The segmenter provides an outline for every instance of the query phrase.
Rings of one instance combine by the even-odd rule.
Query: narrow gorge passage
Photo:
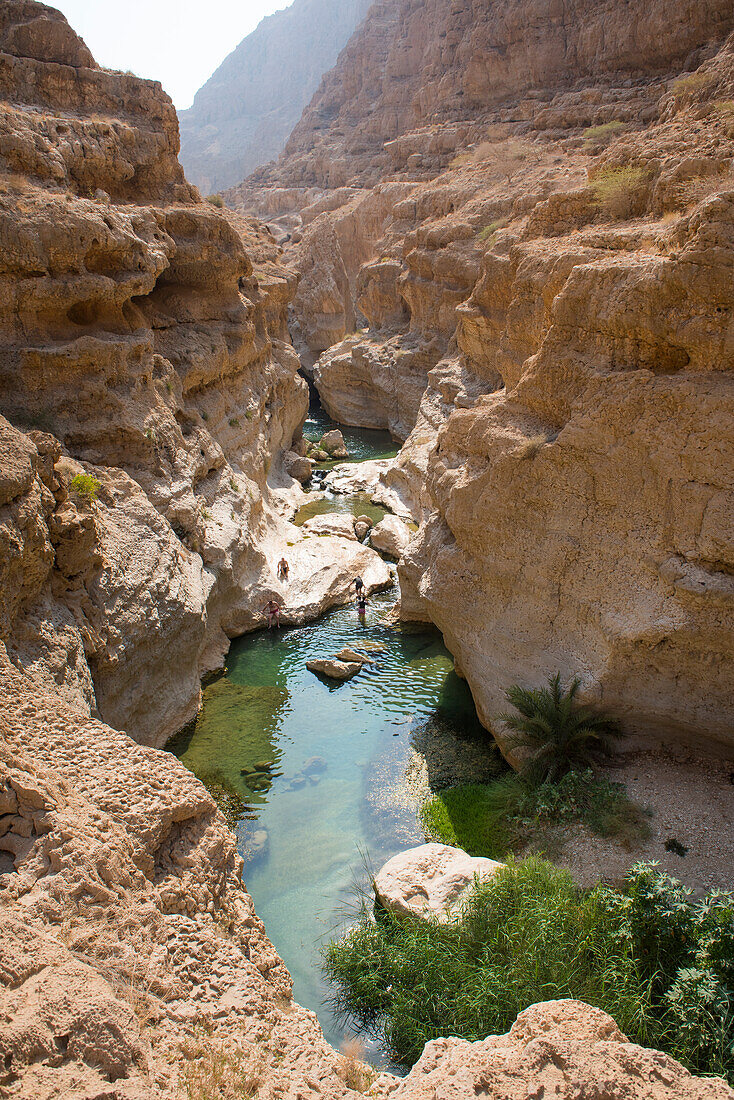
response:
[[[370,874],[396,853],[424,840],[417,811],[426,785],[425,742],[439,754],[447,743],[472,740],[490,775],[499,766],[488,735],[479,726],[469,688],[455,673],[452,659],[435,628],[388,625],[384,618],[398,596],[398,587],[370,597],[365,625],[359,623],[353,606],[338,609],[303,627],[251,634],[232,643],[224,675],[206,688],[199,720],[169,745],[216,796],[234,818],[239,850],[245,861],[243,877],[270,938],[294,978],[294,998],[317,1013],[327,1039],[339,1048],[349,1032],[348,1024],[335,1017],[328,1002],[331,991],[320,973],[320,947],[333,931],[354,916],[358,887],[368,892]],[[306,661],[336,653],[346,645],[370,653],[373,662],[346,684],[322,680],[306,669]],[[301,519],[331,511],[372,512],[376,521],[386,510],[369,504],[369,494],[333,495],[303,506]],[[363,459],[389,456],[388,434],[343,428],[351,454]],[[376,1065],[387,1066],[381,1046],[366,1040],[366,1057]],[[334,427],[313,411],[304,431]]]

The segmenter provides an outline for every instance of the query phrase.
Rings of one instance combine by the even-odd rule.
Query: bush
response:
[[[493,221],[480,230],[477,235],[479,240],[483,242],[492,240],[497,232],[508,225],[509,219],[505,218],[501,218]]]
[[[224,202],[219,194],[212,194],[207,197],[207,202],[219,209],[224,208]]]
[[[469,785],[447,789],[433,796],[421,809],[421,819],[427,834],[433,839],[462,848],[471,855],[503,860],[509,852],[516,851],[535,840],[550,828],[580,822],[599,836],[616,838],[628,849],[650,835],[649,813],[628,799],[623,785],[595,777],[590,769],[583,772],[570,771],[557,783],[547,783],[534,787],[514,773],[502,777],[487,785]]]
[[[554,998],[578,998],[611,1014],[632,1041],[666,1050],[696,1072],[733,1073],[734,897],[716,893],[692,903],[689,892],[650,863],[637,865],[629,873],[622,891],[601,885],[587,892],[578,888],[568,874],[535,857],[521,862],[510,861],[490,882],[476,886],[461,915],[446,925],[415,919],[399,919],[381,910],[375,922],[365,912],[357,925],[324,949],[324,972],[335,985],[334,1005],[372,1034],[382,1036],[395,1059],[413,1065],[427,1040],[450,1033],[471,1041],[507,1031],[520,1011],[532,1004]]]
[[[645,193],[649,177],[647,171],[641,167],[625,166],[623,167],[606,169],[596,174],[591,184],[598,207],[603,214],[615,220],[633,217],[643,212]]]
[[[575,698],[581,683],[577,677],[564,691],[559,673],[548,679],[548,688],[526,689],[514,684],[506,693],[506,697],[518,713],[502,713],[499,718],[511,732],[505,737],[509,747],[525,757],[520,769],[525,778],[536,784],[557,780],[569,770],[589,767],[599,756],[611,752],[611,740],[621,736],[621,730],[616,722],[604,714],[577,704]]]
[[[621,130],[625,129],[625,123],[620,120],[613,120],[606,123],[589,127],[585,130],[583,136],[587,145],[593,145],[603,143],[610,139]]]
[[[97,499],[101,484],[97,478],[89,474],[78,474],[71,480],[71,487],[76,496],[85,501],[91,502]]]

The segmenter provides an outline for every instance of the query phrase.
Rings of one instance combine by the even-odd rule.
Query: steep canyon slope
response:
[[[405,617],[429,618],[440,627],[474,693],[482,720],[502,739],[497,719],[508,684],[538,685],[556,671],[581,677],[585,694],[617,714],[631,733],[729,753],[734,746],[734,544],[732,402],[734,395],[734,11],[722,0],[687,5],[657,0],[639,18],[625,3],[480,2],[378,3],[323,82],[276,165],[260,170],[226,195],[233,207],[277,221],[288,236],[286,256],[301,276],[290,327],[331,414],[350,423],[387,427],[407,444],[387,481],[423,523],[400,564]]]
[[[180,112],[181,136],[181,160],[188,178],[207,195],[233,185],[260,165],[277,156],[317,86],[322,74],[333,66],[337,55],[369,8],[370,0],[295,0],[289,6],[265,18],[224,61],[196,94],[192,107]]]

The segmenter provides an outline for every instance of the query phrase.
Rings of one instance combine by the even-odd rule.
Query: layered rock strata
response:
[[[519,3],[499,10],[436,2],[431,23],[407,0],[366,23],[324,82],[277,166],[256,175],[229,196],[245,210],[272,204],[298,244],[286,252],[296,269],[311,264],[310,282],[339,269],[328,306],[304,295],[296,312],[297,326],[317,359],[313,374],[333,417],[388,427],[407,444],[382,476],[384,495],[424,522],[400,564],[403,615],[436,622],[470,684],[483,722],[502,740],[498,716],[509,684],[540,685],[554,672],[581,677],[585,697],[610,709],[630,732],[647,740],[679,740],[699,750],[732,753],[734,642],[731,415],[734,152],[734,13],[717,2],[683,12],[664,2],[653,6],[649,31],[621,5],[579,3],[562,13],[545,12],[544,34],[526,29],[538,13]],[[317,113],[329,104],[329,123],[316,130]],[[323,350],[329,332],[346,336]],[[317,224],[322,252],[310,244]]]
[[[4,5],[0,37],[0,155],[4,169],[0,181],[0,407],[6,460],[23,471],[6,485],[3,516],[9,577],[22,583],[8,589],[1,627],[19,667],[48,667],[80,705],[142,742],[160,745],[197,712],[201,675],[220,666],[231,637],[258,625],[287,533],[280,518],[297,497],[282,462],[306,415],[307,394],[287,332],[286,311],[298,279],[278,261],[279,251],[270,234],[251,220],[223,214],[198,199],[177,162],[178,136],[175,111],[157,84],[100,69],[60,15],[42,5],[18,1]],[[334,574],[307,593],[310,612],[344,599]],[[73,649],[78,675],[63,669]],[[292,607],[292,619],[307,614],[305,607]]]

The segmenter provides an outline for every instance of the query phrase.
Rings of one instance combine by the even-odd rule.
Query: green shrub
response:
[[[335,986],[334,1005],[369,1033],[382,1036],[394,1058],[410,1066],[429,1039],[448,1034],[474,1040],[507,1031],[520,1011],[532,1004],[553,998],[577,998],[609,1012],[632,1041],[666,1050],[696,1072],[733,1073],[734,897],[717,893],[692,903],[689,891],[650,864],[639,864],[629,872],[623,890],[600,885],[587,892],[576,886],[569,874],[542,860],[533,858],[519,862],[511,861],[489,882],[475,886],[460,915],[445,925],[417,919],[399,919],[380,909],[373,921],[365,910],[359,923],[324,949],[323,971]]]
[[[583,136],[587,145],[592,145],[601,143],[606,141],[625,128],[625,123],[620,120],[613,120],[606,123],[589,127],[585,130]]]
[[[546,783],[535,787],[516,774],[510,773],[486,785],[471,785],[449,788],[434,795],[421,809],[421,818],[425,831],[430,838],[459,847],[471,854],[501,860],[509,853],[543,838],[549,828],[581,822],[599,836],[615,838],[628,848],[650,836],[649,813],[628,799],[623,785],[596,777],[589,768],[583,772],[570,771],[557,783]]]
[[[493,221],[481,229],[477,235],[479,240],[483,242],[489,241],[493,239],[497,231],[507,226],[509,219],[505,218],[501,218]]]
[[[207,197],[206,201],[217,208],[220,209],[224,207],[224,202],[222,198],[219,194],[212,194]]]
[[[230,427],[237,428],[241,425],[238,417],[230,418],[228,422]]]
[[[615,220],[635,216],[643,212],[645,192],[649,177],[645,168],[629,166],[606,169],[597,173],[591,183],[597,205],[602,213]]]
[[[74,476],[71,482],[71,487],[76,496],[84,501],[91,502],[97,499],[101,484],[97,478],[89,474],[79,474]]]
[[[600,756],[611,751],[611,740],[621,736],[621,728],[611,718],[588,707],[578,705],[575,700],[581,682],[576,677],[564,691],[559,673],[548,679],[548,688],[526,689],[514,684],[506,693],[506,698],[518,713],[503,713],[498,717],[510,731],[506,738],[508,746],[523,757],[522,774],[535,784],[557,780],[569,770],[586,768]]]

